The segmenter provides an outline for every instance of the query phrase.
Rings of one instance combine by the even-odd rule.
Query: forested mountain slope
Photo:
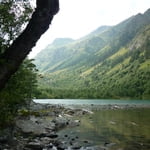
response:
[[[42,74],[42,78],[39,78],[39,88],[41,89],[41,93],[37,94],[38,97],[47,98],[127,98],[150,99],[150,9],[143,14],[140,14],[133,16],[117,25],[111,27],[107,26],[103,26],[99,28],[85,37],[78,40],[74,41],[70,39],[57,39],[57,46],[54,42],[50,45],[44,50],[39,53],[35,59],[35,63]]]

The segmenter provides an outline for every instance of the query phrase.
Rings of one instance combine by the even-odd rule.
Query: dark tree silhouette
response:
[[[0,57],[0,90],[4,88],[6,86],[5,85],[10,78],[17,70],[22,62],[26,57],[35,45],[38,40],[41,36],[49,27],[49,25],[50,25],[54,15],[59,11],[59,0],[36,0],[36,8],[32,15],[32,16],[26,28],[20,35],[12,44],[9,48],[5,50],[5,51]]]

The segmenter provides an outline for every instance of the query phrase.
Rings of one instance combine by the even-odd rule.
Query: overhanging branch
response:
[[[26,57],[32,49],[36,44],[36,43],[44,32],[49,28],[49,24],[50,25],[54,15],[58,12],[59,8],[59,0],[37,0],[36,5],[37,3],[37,6],[33,14],[31,19],[28,24],[26,28],[22,33],[13,43],[5,52],[1,57],[0,55],[0,90],[4,87],[7,81],[8,81],[12,74],[14,74],[17,70],[22,62]]]

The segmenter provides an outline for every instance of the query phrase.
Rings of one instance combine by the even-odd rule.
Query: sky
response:
[[[150,0],[59,0],[60,2],[60,9],[59,13],[55,16],[49,28],[46,33],[42,35],[42,36],[33,49],[29,56],[29,58],[33,58],[39,52],[43,49],[49,44],[52,43],[55,38],[67,38],[78,39],[85,36],[99,27],[103,25],[115,25],[128,18],[139,13],[144,13],[149,7],[150,9]]]

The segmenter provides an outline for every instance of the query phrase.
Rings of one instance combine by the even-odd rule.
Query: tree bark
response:
[[[20,35],[12,44],[0,57],[0,90],[4,88],[7,82],[10,78],[17,70],[22,62],[26,57],[32,49],[36,44],[36,43],[41,36],[49,27],[49,25],[50,25],[54,15],[59,11],[59,0],[37,0],[36,3],[37,5],[35,10],[30,21],[29,22],[26,28]]]

